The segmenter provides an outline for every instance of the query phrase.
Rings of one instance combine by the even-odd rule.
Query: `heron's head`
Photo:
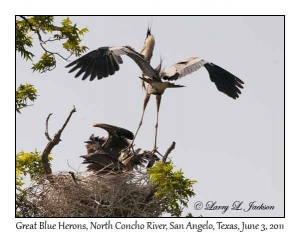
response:
[[[151,46],[151,44],[154,48],[154,44],[155,42],[154,37],[151,33],[151,28],[149,25],[148,27],[145,41],[145,45]]]
[[[148,26],[146,37],[145,42],[144,40],[144,45],[140,53],[144,55],[144,59],[149,63],[152,57],[155,44],[155,40],[153,35],[151,33],[151,27]]]
[[[148,26],[146,38],[147,40],[148,36],[151,36],[151,28]]]

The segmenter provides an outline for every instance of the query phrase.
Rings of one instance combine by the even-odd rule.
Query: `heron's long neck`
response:
[[[143,47],[141,51],[141,55],[142,54],[144,55],[144,59],[148,62],[150,63],[152,57],[155,44],[155,40],[153,36],[151,35],[149,35],[146,39]],[[146,84],[143,80],[142,82],[142,88],[146,90],[148,85],[150,84]]]
[[[155,40],[153,36],[151,34],[150,37],[149,35],[145,41],[145,43],[143,49],[142,48],[141,52],[144,56],[144,58],[146,61],[150,63],[152,57],[155,44]]]

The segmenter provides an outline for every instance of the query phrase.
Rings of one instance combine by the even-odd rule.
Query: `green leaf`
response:
[[[28,101],[28,100],[33,102],[34,101],[36,100],[37,96],[37,91],[33,85],[29,84],[25,84],[25,85],[22,84],[17,88],[16,93],[16,112],[21,113],[20,110],[24,108],[29,106]]]
[[[177,217],[181,216],[183,207],[187,207],[188,199],[195,195],[192,188],[193,184],[197,182],[196,181],[185,178],[182,170],[174,171],[174,167],[172,162],[168,163],[164,163],[161,161],[156,163],[154,167],[148,169],[150,177],[150,182],[155,185],[156,189],[155,197],[161,200],[164,200],[165,202],[162,207],[164,211],[171,214],[171,216],[177,216]]]
[[[88,48],[81,44],[81,40],[80,36],[82,36],[89,31],[86,27],[82,28],[78,28],[76,22],[74,25],[69,17],[62,20],[59,26],[54,24],[54,16],[35,16],[31,17],[25,16],[20,16],[16,21],[16,50],[21,56],[25,61],[31,60],[32,62],[35,55],[30,51],[33,46],[34,39],[38,40],[39,43],[44,51],[44,53],[39,60],[35,61],[32,67],[33,71],[37,71],[42,73],[53,70],[56,66],[56,57],[60,57],[65,59],[70,56],[74,54],[78,56],[82,55]],[[63,48],[70,54],[64,57],[59,51],[52,51],[47,48],[49,43],[55,43],[62,40],[64,40],[62,43]]]
[[[32,71],[37,71],[41,73],[43,73],[47,71],[49,71],[55,68],[56,66],[56,61],[54,55],[47,52],[44,52],[44,53],[41,57],[39,61],[34,64],[32,68],[34,70]]]

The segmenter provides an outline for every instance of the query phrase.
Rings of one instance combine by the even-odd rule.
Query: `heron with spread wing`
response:
[[[162,60],[156,68],[154,68],[149,64],[152,57],[155,41],[148,27],[147,36],[142,51],[139,53],[129,46],[121,46],[101,47],[88,53],[67,65],[66,67],[72,67],[69,73],[78,70],[75,76],[76,78],[83,74],[82,79],[83,80],[89,79],[91,82],[97,78],[98,80],[112,75],[120,69],[119,65],[123,63],[121,56],[125,55],[132,59],[138,66],[142,72],[143,87],[145,88],[146,92],[144,100],[142,116],[137,130],[134,136],[133,142],[142,124],[145,110],[151,95],[156,95],[157,114],[155,128],[155,135],[154,150],[157,146],[157,139],[158,121],[161,99],[163,94],[167,88],[179,88],[184,86],[175,84],[168,81],[174,81],[184,77],[196,71],[202,67],[205,67],[209,74],[210,80],[215,83],[217,89],[233,99],[237,99],[241,93],[240,89],[242,89],[244,82],[234,75],[222,68],[210,62],[204,60],[198,57],[191,57],[176,63],[170,67],[162,70]]]
[[[147,151],[142,153],[140,149],[135,150],[133,154],[131,150],[126,150],[130,144],[130,140],[132,140],[134,136],[132,132],[126,129],[119,127],[107,124],[101,123],[97,123],[92,126],[97,127],[104,129],[108,132],[108,137],[96,137],[92,134],[89,139],[86,143],[87,154],[79,157],[84,158],[83,164],[88,164],[87,169],[89,171],[93,171],[99,173],[106,173],[110,171],[130,171],[134,169],[132,168],[138,169],[138,166],[145,166],[142,164],[148,161],[150,162],[148,163],[157,161],[157,157],[149,158]]]

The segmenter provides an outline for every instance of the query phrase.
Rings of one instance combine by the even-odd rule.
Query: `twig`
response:
[[[168,149],[163,157],[162,161],[164,162],[162,163],[165,163],[168,156],[172,151],[172,150],[176,148],[175,147],[176,143],[174,141],[172,144]]]
[[[77,184],[76,177],[75,178],[75,173],[70,171],[69,173],[72,177],[73,181]]]
[[[45,126],[46,124],[45,135],[49,142],[50,141],[52,140],[50,136],[49,137],[48,128],[48,122],[50,118],[53,113],[50,113],[47,118],[46,121]]]
[[[60,131],[60,135],[68,123],[73,113],[76,112],[76,109],[74,105],[73,108],[68,117]]]
[[[42,45],[46,43],[44,41],[40,41],[40,45],[44,51],[52,55],[54,58],[55,59],[54,55],[57,55],[63,59],[63,60],[68,61],[68,60],[73,54],[72,53],[66,58],[61,55],[60,54],[56,52],[52,52],[46,49],[46,48]]]
[[[111,164],[106,165],[106,166],[98,161],[93,161],[93,162],[102,166],[105,166],[101,169],[99,170],[94,174],[99,174],[101,172],[106,170],[104,169],[111,167],[109,166],[113,165],[113,162],[109,163]]]
[[[70,168],[76,172],[78,172],[78,170],[77,170],[70,165],[68,160],[67,159],[67,163]]]
[[[60,138],[62,133],[64,129],[68,123],[73,113],[76,112],[76,109],[74,105],[73,108],[65,122],[63,126],[54,136],[54,138],[49,141],[44,150],[42,154],[42,164],[46,174],[52,174],[52,171],[50,166],[49,159],[48,157],[52,150],[61,140]]]
[[[44,42],[42,38],[39,30],[35,29],[34,29],[33,25],[29,22],[27,18],[23,16],[20,16],[29,26],[31,30],[37,34],[40,41],[40,42]]]
[[[29,21],[26,17],[22,16],[19,16],[27,23],[31,30],[37,34],[40,42],[40,45],[44,51],[52,55],[56,64],[56,60],[54,55],[56,55],[62,58],[63,60],[68,61],[68,59],[74,54],[72,53],[66,58],[64,57],[60,54],[56,52],[52,52],[46,49],[43,45],[50,41],[54,41],[57,39],[50,40],[50,37],[49,39],[45,41],[43,40],[39,29],[34,28],[34,25],[31,23]],[[53,29],[59,31],[61,31],[61,29],[62,28],[53,26]],[[63,38],[61,39],[65,39],[67,38]]]
[[[50,37],[50,38],[44,41],[44,43],[57,41],[67,39],[67,37],[55,38]]]

